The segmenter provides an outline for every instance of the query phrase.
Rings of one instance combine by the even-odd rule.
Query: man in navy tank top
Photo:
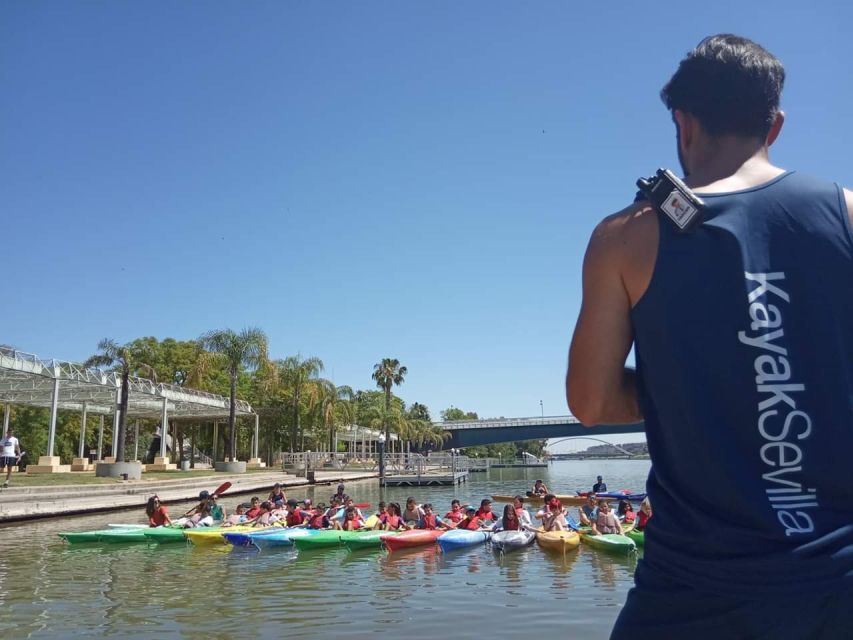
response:
[[[583,302],[570,350],[567,394],[571,410],[586,426],[644,421],[652,463],[647,489],[655,515],[646,527],[645,552],[637,567],[635,582],[613,630],[611,638],[837,638],[853,636],[847,617],[853,609],[853,313],[853,192],[773,165],[767,156],[785,121],[779,106],[785,74],[780,60],[752,41],[729,34],[705,38],[682,62],[660,94],[675,123],[678,154],[688,187],[704,202],[701,221],[686,233],[647,201],[640,201],[601,221],[591,236],[583,267]],[[624,366],[633,344],[637,370]]]

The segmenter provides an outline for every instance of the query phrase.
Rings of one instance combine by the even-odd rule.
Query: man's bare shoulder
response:
[[[658,245],[659,222],[657,214],[647,201],[634,203],[623,209],[606,217],[597,225],[590,242],[590,247],[595,253],[609,261],[619,270],[624,286],[633,305],[641,298],[651,279],[657,255]]]

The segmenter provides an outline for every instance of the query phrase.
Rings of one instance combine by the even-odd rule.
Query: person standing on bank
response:
[[[687,185],[704,203],[699,224],[679,234],[665,200],[658,209],[643,199],[602,221],[592,234],[583,266],[583,300],[570,351],[566,391],[571,412],[587,425],[644,421],[652,465],[646,488],[657,512],[646,532],[644,557],[638,562],[634,585],[612,631],[612,639],[643,637],[740,638],[771,637],[775,639],[847,637],[853,597],[853,480],[849,459],[853,433],[853,192],[772,165],[767,154],[785,122],[779,103],[786,73],[779,60],[755,42],[729,34],[705,38],[682,62],[660,94],[676,125],[676,145]],[[623,366],[634,343],[637,371]],[[691,536],[683,535],[685,521],[691,522]],[[832,91],[814,100],[832,100]]]
[[[12,429],[8,429],[4,437],[0,442],[0,474],[5,467],[6,473],[6,477],[2,486],[5,488],[9,486],[13,467],[18,465],[22,454],[19,441],[13,434]]]

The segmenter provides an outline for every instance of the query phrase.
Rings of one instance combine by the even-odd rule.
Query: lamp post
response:
[[[452,474],[455,482],[456,467],[456,460],[457,450],[454,448],[451,449],[452,470]]]
[[[385,461],[384,457],[385,451],[385,444],[386,440],[384,434],[380,434],[378,438],[379,446],[379,462],[380,486],[383,487],[385,486]]]
[[[540,400],[540,407],[541,417],[544,417],[544,409],[543,402],[544,401]]]

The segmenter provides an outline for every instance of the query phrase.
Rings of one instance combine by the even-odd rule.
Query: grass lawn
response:
[[[94,471],[66,473],[29,475],[18,473],[12,474],[11,487],[59,486],[64,485],[104,485],[124,483],[121,479],[95,477]],[[142,482],[149,480],[174,480],[211,477],[212,482],[216,483],[216,479],[224,475],[209,469],[204,470],[178,471],[149,472],[142,474]],[[247,469],[246,474],[264,473],[274,475],[282,475],[281,470],[265,468],[266,469]],[[129,485],[136,482],[132,481]]]

